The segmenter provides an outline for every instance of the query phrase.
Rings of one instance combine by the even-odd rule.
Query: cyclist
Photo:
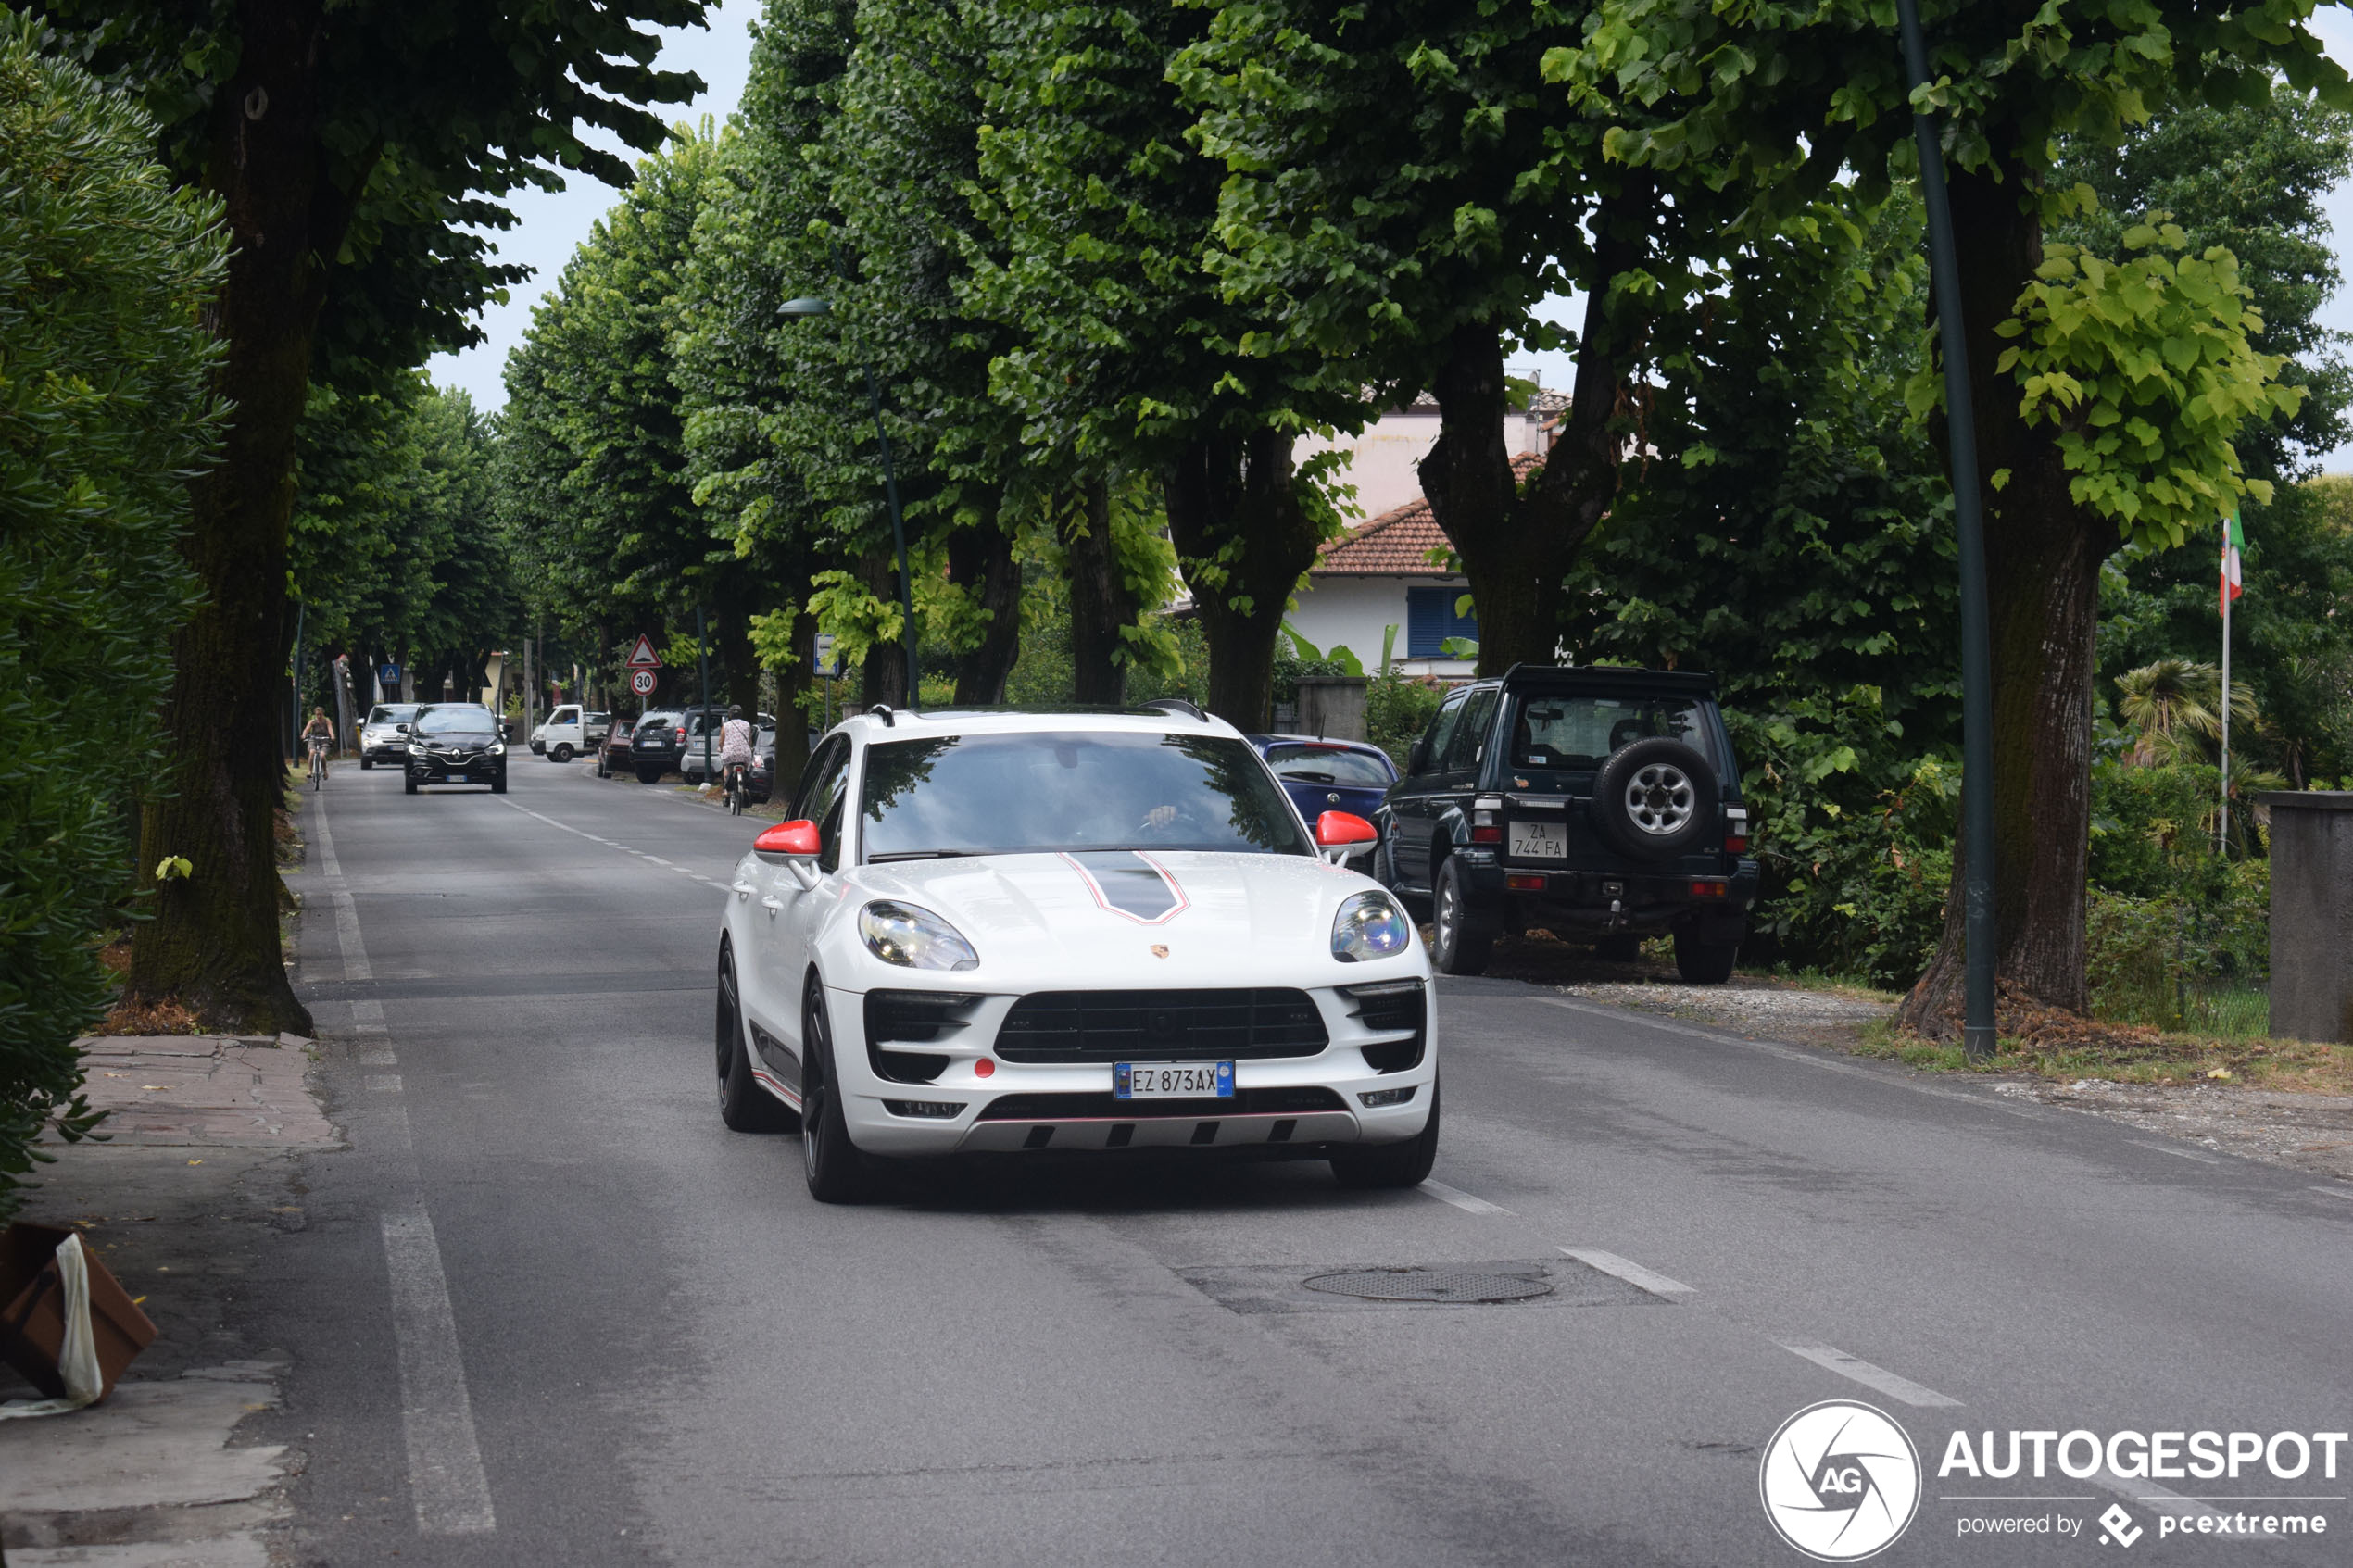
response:
[[[328,774],[327,755],[334,743],[335,732],[333,722],[325,714],[322,707],[314,707],[313,715],[302,731],[302,737],[307,744],[312,770],[322,779]]]
[[[721,731],[721,774],[724,797],[733,802],[740,802],[747,775],[754,757],[753,726],[744,719],[741,705],[731,705]]]

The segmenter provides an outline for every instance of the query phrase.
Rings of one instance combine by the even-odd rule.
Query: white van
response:
[[[575,756],[601,745],[610,729],[610,714],[599,711],[584,711],[579,705],[561,705],[551,710],[546,721],[532,732],[529,741],[531,750],[559,763],[570,762]]]

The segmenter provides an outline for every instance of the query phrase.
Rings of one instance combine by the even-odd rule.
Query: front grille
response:
[[[1013,1062],[1251,1060],[1312,1056],[1323,1050],[1329,1040],[1316,1006],[1303,991],[1284,988],[1210,990],[1138,990],[1039,993],[1022,998],[1009,1013],[997,1036],[996,1054]]]
[[[1368,1066],[1382,1073],[1404,1071],[1418,1065],[1423,1059],[1428,1031],[1428,1001],[1423,985],[1417,981],[1343,988],[1355,1017],[1369,1030],[1384,1033],[1411,1030],[1410,1037],[1373,1042],[1361,1047]]]
[[[1122,1100],[1108,1093],[1033,1093],[999,1097],[981,1110],[977,1121],[1013,1122],[1085,1119],[1131,1121],[1170,1118],[1194,1119],[1247,1114],[1292,1115],[1347,1110],[1345,1101],[1334,1091],[1317,1085],[1239,1090],[1230,1098]]]

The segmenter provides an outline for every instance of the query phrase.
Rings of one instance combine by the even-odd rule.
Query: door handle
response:
[[[740,881],[736,881],[731,884],[731,891],[741,897],[748,897],[756,890],[752,884]]]
[[[782,909],[783,906],[782,902],[773,896],[763,897],[760,904],[773,915]]]

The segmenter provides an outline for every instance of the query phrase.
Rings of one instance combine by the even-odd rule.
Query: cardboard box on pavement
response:
[[[65,1398],[66,1390],[57,1367],[64,1342],[64,1287],[54,1255],[72,1232],[66,1228],[19,1222],[0,1232],[0,1357],[47,1398]],[[110,1394],[122,1370],[157,1337],[157,1330],[106,1267],[85,1247],[94,1341],[105,1391]]]

